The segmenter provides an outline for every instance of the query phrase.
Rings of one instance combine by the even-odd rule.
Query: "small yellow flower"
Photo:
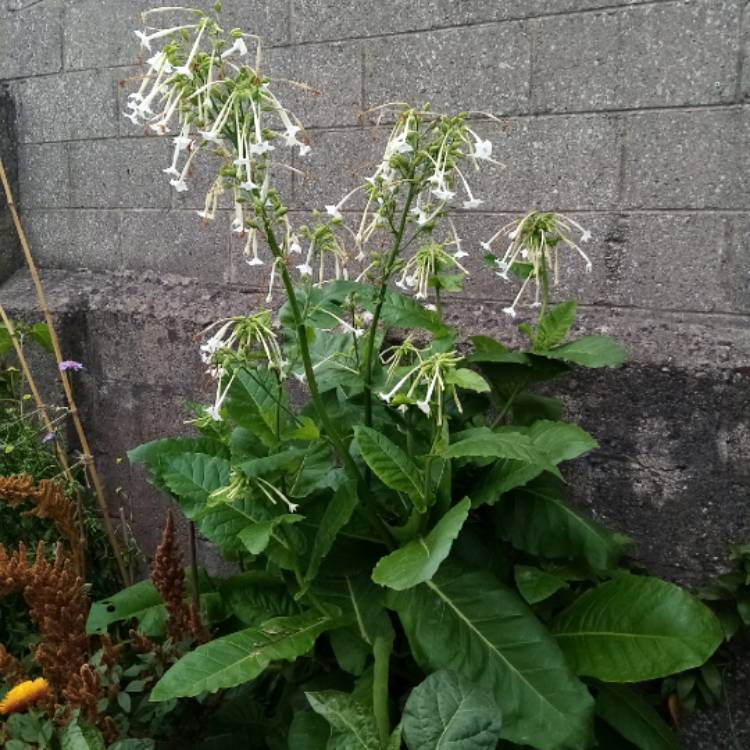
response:
[[[43,678],[36,678],[38,679],[24,681],[11,689],[0,703],[0,715],[6,715],[14,712],[18,712],[22,711],[41,698],[47,695],[48,689],[48,682]]]

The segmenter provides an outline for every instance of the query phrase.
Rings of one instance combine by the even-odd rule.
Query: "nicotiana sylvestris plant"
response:
[[[138,92],[130,94],[126,116],[160,134],[173,133],[174,157],[165,170],[177,191],[191,190],[191,166],[209,150],[222,162],[199,216],[217,220],[220,195],[232,196],[231,228],[244,243],[247,265],[262,275],[269,306],[280,289],[280,310],[259,310],[218,321],[206,331],[199,351],[216,388],[214,402],[196,411],[197,437],[158,440],[131,451],[130,460],[146,465],[152,482],[170,494],[201,534],[242,571],[226,579],[205,579],[201,596],[215,636],[171,666],[152,691],[153,702],[221,692],[221,709],[236,747],[311,748],[485,748],[527,746],[546,750],[612,747],[616,735],[643,749],[679,747],[677,740],[649,702],[624,684],[645,681],[701,665],[723,640],[718,620],[703,604],[673,584],[622,568],[627,541],[567,504],[560,464],[597,447],[592,436],[562,418],[561,402],[534,389],[578,366],[592,368],[621,365],[624,350],[607,336],[570,337],[576,303],[550,304],[550,289],[563,267],[589,269],[588,232],[567,216],[533,210],[500,228],[482,245],[489,271],[509,287],[508,317],[528,302],[536,321],[520,325],[529,345],[521,352],[483,334],[461,342],[442,316],[446,295],[460,291],[468,274],[453,212],[474,209],[485,201],[471,190],[472,176],[493,157],[492,143],[479,133],[488,116],[477,113],[447,115],[399,104],[379,108],[380,119],[392,123],[382,159],[365,182],[302,226],[294,226],[272,176],[289,166],[289,150],[297,150],[294,169],[303,169],[309,138],[264,76],[258,38],[221,28],[219,17],[184,9],[182,21],[159,23],[172,8],[146,12],[140,43],[152,53]],[[117,618],[139,612],[130,589],[119,593]]]

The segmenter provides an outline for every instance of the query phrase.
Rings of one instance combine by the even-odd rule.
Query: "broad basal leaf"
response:
[[[355,430],[356,440],[363,458],[371,470],[384,484],[390,488],[408,495],[417,507],[425,508],[424,480],[423,473],[405,452],[382,434],[368,427],[358,426]]]
[[[539,352],[545,357],[572,363],[591,368],[608,367],[615,367],[623,364],[626,358],[625,348],[617,341],[607,336],[596,335],[583,337],[569,343]]]
[[[564,559],[584,561],[595,571],[606,572],[615,568],[628,545],[629,541],[626,537],[612,532],[593,520],[572,509],[562,498],[562,487],[559,482],[545,478],[513,491],[503,497],[495,509],[498,533],[518,548],[535,555],[550,559]]]
[[[451,546],[458,535],[468,515],[471,505],[469,498],[464,498],[461,502],[448,511],[425,537],[413,540],[380,560],[373,571],[372,578],[375,583],[400,591],[417,585],[431,579],[450,552]]]
[[[580,750],[590,739],[593,702],[587,690],[572,673],[562,653],[546,629],[516,594],[488,573],[469,569],[445,562],[431,581],[404,592],[389,592],[388,602],[399,614],[416,659],[427,670],[448,669],[489,691],[502,711],[503,721],[502,736],[506,739],[545,750]]]
[[[288,750],[326,750],[331,732],[331,728],[327,721],[317,714],[309,711],[297,711],[294,715],[290,725],[287,740]]]
[[[273,661],[293,660],[309,651],[319,635],[331,625],[334,618],[313,610],[295,616],[275,618],[266,622],[261,627],[242,630],[207,643],[188,653],[169,669],[154,688],[151,694],[151,701],[163,701],[173,698],[194,696],[204,692],[214,692],[220,689],[235,686],[257,677]]]
[[[306,696],[314,711],[327,720],[331,727],[331,734],[326,750],[382,750],[374,717],[369,707],[359,703],[346,693],[335,691],[306,692]]]
[[[494,750],[499,740],[501,731],[501,712],[490,693],[469,682],[452,672],[442,670],[432,674],[412,691],[406,703],[403,716],[403,735],[409,750]]]
[[[283,579],[261,571],[247,571],[218,581],[218,587],[225,609],[239,619],[243,624],[255,627],[274,617],[289,616],[299,613],[299,607],[292,597]]]
[[[697,599],[679,587],[662,580],[644,576],[621,575],[587,592],[557,617],[550,626],[556,639],[578,674],[591,676],[607,682],[638,682],[657,678],[699,666],[704,663],[722,642],[723,632],[715,615]]]
[[[640,750],[682,750],[682,745],[670,728],[653,707],[640,696],[629,688],[617,685],[600,685],[596,700],[596,714],[609,724]]]

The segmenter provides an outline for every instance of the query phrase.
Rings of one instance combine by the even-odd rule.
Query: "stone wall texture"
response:
[[[567,275],[556,294],[581,300],[580,330],[617,335],[629,346],[630,363],[620,370],[580,373],[562,386],[571,414],[598,437],[601,449],[569,471],[575,497],[599,518],[636,538],[635,558],[661,575],[694,587],[723,567],[729,542],[750,541],[750,5],[744,0],[223,0],[226,23],[263,35],[270,74],[308,83],[320,96],[289,87],[287,99],[309,128],[313,153],[293,163],[303,173],[280,176],[294,218],[338,199],[370,171],[385,137],[362,112],[388,100],[430,101],[437,110],[486,110],[502,122],[476,121],[506,167],[483,172],[476,186],[488,209],[460,216],[459,231],[474,255],[475,280],[448,313],[464,329],[512,338],[512,326],[500,311],[512,293],[480,273],[478,242],[513,215],[531,207],[567,211],[594,232],[592,276]],[[169,158],[169,143],[147,135],[121,117],[122,103],[140,69],[135,35],[146,0],[0,0],[0,150],[16,181],[24,225],[45,279],[68,353],[87,364],[78,389],[110,494],[124,503],[147,555],[153,548],[166,505],[121,458],[129,447],[185,428],[183,404],[208,392],[192,336],[222,313],[249,310],[258,302],[254,279],[221,221],[205,227],[195,215],[206,170],[196,170],[194,191],[174,195],[160,170]],[[738,712],[750,691],[749,670],[739,669],[728,706],[692,728],[690,748],[750,748],[750,711]],[[33,316],[35,307],[28,279],[22,270],[8,219],[0,216],[0,300],[18,315]]]

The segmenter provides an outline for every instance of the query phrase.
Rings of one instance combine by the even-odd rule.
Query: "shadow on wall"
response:
[[[750,374],[743,368],[688,371],[666,367],[630,365],[615,371],[578,372],[564,385],[569,419],[577,421],[597,438],[601,448],[577,462],[569,480],[577,499],[607,523],[636,539],[635,558],[653,572],[694,588],[718,573],[726,564],[729,543],[750,540],[750,462],[736,459],[750,454],[750,430],[746,419],[750,409]]]
[[[0,84],[0,155],[13,191],[17,193],[17,163],[15,121],[15,108],[14,101],[6,87]],[[6,280],[21,264],[20,248],[10,215],[6,209],[7,205],[4,191],[0,189],[0,283]]]

